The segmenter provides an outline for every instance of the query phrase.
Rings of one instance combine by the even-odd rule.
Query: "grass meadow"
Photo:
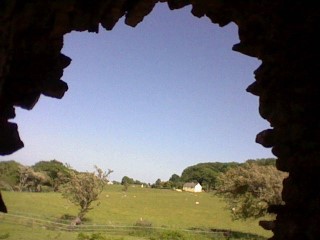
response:
[[[84,223],[78,227],[71,227],[69,219],[77,215],[77,207],[64,198],[59,193],[1,192],[7,205],[9,214],[0,214],[0,239],[24,240],[51,239],[76,240],[81,239],[87,240],[99,239],[114,240],[161,239],[165,240],[204,239],[260,239],[249,234],[254,234],[267,238],[272,236],[271,232],[263,230],[258,224],[259,219],[240,221],[233,221],[223,201],[210,193],[192,193],[136,187],[129,187],[127,191],[122,191],[122,186],[116,185],[111,185],[102,193],[98,202],[94,204],[94,208],[87,215]],[[215,234],[216,229],[229,230],[233,232],[247,233],[249,237],[238,238],[223,234]],[[99,234],[94,238],[95,233]]]

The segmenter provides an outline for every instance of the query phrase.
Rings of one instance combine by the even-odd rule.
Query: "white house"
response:
[[[202,192],[202,187],[199,183],[189,182],[187,184],[186,182],[183,186],[183,190],[189,192]]]

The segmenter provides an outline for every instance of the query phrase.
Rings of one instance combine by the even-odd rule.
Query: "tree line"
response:
[[[120,184],[124,185],[122,190],[127,191],[129,186],[134,185],[142,185],[148,187],[164,189],[182,189],[184,183],[189,182],[196,182],[201,184],[206,192],[211,192],[223,198],[226,202],[232,216],[236,219],[242,218],[259,217],[265,215],[269,206],[282,204],[281,194],[282,188],[282,181],[288,174],[278,171],[275,166],[277,159],[270,158],[268,159],[250,159],[243,163],[233,162],[224,163],[216,162],[201,163],[185,168],[180,176],[174,173],[167,182],[159,179],[153,184],[147,184],[124,175]],[[31,167],[25,166],[14,161],[8,161],[0,162],[0,190],[29,191],[39,192],[48,191],[60,191],[64,197],[68,199],[79,207],[78,221],[80,221],[84,216],[92,207],[92,203],[98,200],[99,195],[108,181],[108,177],[113,171],[109,169],[107,173],[97,167],[95,172],[79,172],[73,169],[68,165],[55,160],[38,162]]]
[[[77,172],[71,169],[71,167],[56,160],[46,161],[42,161],[38,162],[32,166],[25,166],[13,160],[7,161],[0,162],[0,189],[4,190],[25,191],[41,192],[42,191],[58,191],[60,186],[68,182],[71,176],[71,172]]]

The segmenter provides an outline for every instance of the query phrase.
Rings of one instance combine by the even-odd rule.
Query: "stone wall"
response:
[[[151,11],[157,2],[167,2],[171,11],[192,4],[192,14],[197,17],[208,17],[213,22],[222,27],[231,22],[238,24],[240,42],[233,47],[234,50],[261,60],[262,64],[255,72],[256,81],[249,86],[247,91],[259,97],[260,104],[259,111],[261,116],[270,122],[271,128],[259,133],[256,138],[257,142],[268,148],[278,157],[277,164],[278,169],[289,172],[289,177],[284,181],[283,198],[286,204],[282,206],[271,206],[269,211],[277,213],[277,218],[273,223],[261,222],[261,225],[273,231],[274,235],[271,239],[320,239],[320,190],[316,183],[320,169],[320,124],[317,118],[320,110],[320,94],[316,76],[319,68],[319,61],[316,56],[319,40],[317,32],[320,19],[316,2],[275,0],[159,0],[0,0],[0,155],[9,155],[24,146],[19,136],[17,125],[9,121],[15,117],[15,106],[30,110],[37,102],[41,94],[56,98],[62,98],[68,87],[66,83],[62,81],[63,71],[70,63],[71,59],[61,53],[64,34],[73,31],[81,31],[98,32],[100,23],[105,30],[111,30],[122,16],[127,25],[134,27]]]

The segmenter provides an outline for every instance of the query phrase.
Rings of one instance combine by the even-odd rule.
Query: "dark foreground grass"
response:
[[[192,240],[219,239],[259,239],[258,236],[271,237],[271,233],[258,226],[258,219],[245,221],[233,221],[225,207],[225,203],[215,196],[207,193],[190,193],[135,187],[130,187],[125,193],[120,186],[108,186],[100,198],[100,204],[87,214],[85,223],[78,229],[68,229],[70,225],[70,217],[76,216],[78,210],[73,204],[62,198],[59,193],[34,193],[2,192],[10,214],[24,216],[34,219],[47,220],[48,224],[34,222],[34,223],[23,224],[17,220],[8,221],[9,217],[0,216],[0,238],[5,239],[5,234],[9,234],[8,239],[78,239],[79,233],[90,234],[89,231],[101,232],[104,239],[113,240],[122,239],[126,240],[145,239],[169,239],[173,240],[188,239]],[[64,224],[61,228],[54,225],[49,226],[52,222]]]
[[[43,227],[29,226],[25,226],[14,224],[5,223],[1,222],[0,227],[1,231],[0,235],[0,239],[17,240],[40,240],[44,239],[75,240],[144,240],[142,239],[154,240],[210,240],[214,239],[219,240],[239,240],[243,239],[262,240],[266,239],[263,237],[250,234],[246,234],[238,232],[221,233],[205,232],[197,232],[181,230],[159,229],[132,229],[128,231],[127,230],[119,232],[97,231],[91,232],[65,231],[49,229]]]

